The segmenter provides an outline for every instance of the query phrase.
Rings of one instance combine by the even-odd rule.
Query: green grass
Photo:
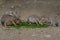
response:
[[[16,29],[23,28],[46,28],[50,25],[46,24],[41,25],[39,24],[29,24],[29,22],[25,21],[21,23],[16,25],[17,26],[12,25],[11,24],[12,28],[18,28]]]

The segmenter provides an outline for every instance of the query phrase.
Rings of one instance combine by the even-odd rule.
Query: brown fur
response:
[[[22,21],[14,15],[13,17],[13,15],[5,14],[1,17],[1,22],[2,26],[7,27],[9,25],[14,24],[15,25],[20,23]]]

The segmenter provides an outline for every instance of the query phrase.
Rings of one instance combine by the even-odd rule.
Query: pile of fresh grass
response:
[[[17,26],[11,25],[12,28],[45,28],[50,26],[47,24],[42,24],[44,25],[38,24],[29,24],[29,22],[25,21],[21,23],[16,25]]]

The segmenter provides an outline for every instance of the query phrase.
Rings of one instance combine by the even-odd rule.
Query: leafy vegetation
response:
[[[42,24],[44,25],[38,24],[30,24],[29,22],[25,21],[21,23],[16,25],[17,26],[12,25],[11,24],[12,28],[17,28],[17,29],[22,27],[25,28],[45,28],[49,26],[48,24]]]

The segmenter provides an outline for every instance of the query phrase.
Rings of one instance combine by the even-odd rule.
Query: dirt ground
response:
[[[20,15],[22,20],[27,20],[27,19],[29,15],[33,15],[44,16],[42,15],[49,16],[53,21],[55,17],[57,14],[57,20],[59,23],[60,24],[60,18],[59,20],[60,16],[60,0],[0,0],[0,18],[3,14],[7,13],[11,13],[9,11],[17,12],[18,15]],[[0,28],[0,40],[60,40],[60,27],[50,27],[48,28],[39,28],[33,29],[29,28],[15,29],[11,29],[7,30]],[[60,26],[60,25],[59,25],[59,26]]]
[[[60,27],[51,27],[47,28],[40,28],[32,29],[28,28],[27,30],[27,28],[21,29],[17,30],[19,29],[11,29],[7,30],[3,29],[0,28],[0,40],[60,40]]]

